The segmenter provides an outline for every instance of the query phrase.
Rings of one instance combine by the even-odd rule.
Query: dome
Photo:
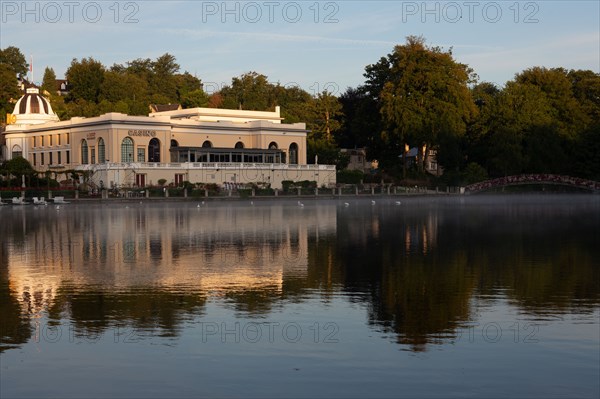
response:
[[[16,102],[13,114],[16,119],[15,124],[23,125],[36,124],[40,124],[59,120],[58,116],[53,111],[49,101],[41,95],[39,93],[39,89],[35,88],[27,88],[26,93]]]

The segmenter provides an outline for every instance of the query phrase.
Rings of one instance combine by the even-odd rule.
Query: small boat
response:
[[[36,205],[47,205],[48,203],[46,202],[44,197],[39,198],[37,197],[33,197],[33,204]]]
[[[12,205],[26,205],[28,204],[23,197],[13,197],[12,200]]]
[[[58,197],[54,197],[54,204],[67,204],[70,202],[65,201],[63,196],[56,196]]]

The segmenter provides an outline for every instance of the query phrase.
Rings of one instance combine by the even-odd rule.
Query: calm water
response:
[[[0,208],[0,397],[378,397],[598,397],[600,393],[600,196],[542,196],[469,197],[396,199],[307,201],[302,208],[295,201],[214,203],[132,203]]]

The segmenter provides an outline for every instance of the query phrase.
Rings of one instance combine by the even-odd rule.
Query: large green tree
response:
[[[249,72],[238,77],[234,77],[230,86],[225,86],[220,91],[222,98],[222,107],[230,109],[238,109],[264,111],[269,110],[276,105],[273,96],[273,85],[268,82],[267,76],[254,72]]]
[[[422,37],[409,36],[404,45],[396,46],[392,54],[388,55],[389,77],[384,84],[380,95],[381,103],[381,112],[388,134],[419,148],[417,163],[421,172],[427,160],[429,149],[438,145],[440,134],[464,135],[467,124],[477,112],[468,85],[474,81],[475,77],[470,67],[455,61],[450,50],[446,52],[438,47],[427,47]]]
[[[66,77],[72,87],[69,94],[69,100],[72,101],[82,100],[93,103],[98,103],[100,99],[100,94],[104,79],[105,69],[102,63],[90,57],[81,60],[73,59],[66,73]]]
[[[18,47],[10,46],[0,50],[0,64],[5,64],[9,66],[13,72],[19,79],[23,79],[27,74],[29,69],[29,65],[26,61],[25,57]]]
[[[12,68],[6,64],[0,63],[0,123],[5,122],[6,114],[13,112],[14,105],[13,103],[21,94],[16,76]]]
[[[56,95],[56,75],[53,69],[49,67],[46,67],[44,72],[41,89],[41,93],[47,92],[51,96]]]

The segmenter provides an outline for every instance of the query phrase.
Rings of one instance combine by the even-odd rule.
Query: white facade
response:
[[[63,173],[67,175],[69,170],[86,171],[91,186],[104,187],[143,187],[157,184],[161,178],[169,184],[179,185],[185,181],[193,183],[263,183],[279,189],[283,180],[315,180],[319,186],[335,184],[335,165],[307,165],[306,152],[306,127],[304,123],[283,124],[279,107],[273,112],[196,108],[152,113],[148,116],[133,116],[117,113],[111,113],[91,118],[73,118],[67,121],[59,121],[46,99],[33,91],[24,96],[17,104],[12,122],[3,134],[2,157],[7,160],[17,156],[24,156],[40,173],[49,170],[59,175]],[[23,106],[25,99],[34,106]]]

